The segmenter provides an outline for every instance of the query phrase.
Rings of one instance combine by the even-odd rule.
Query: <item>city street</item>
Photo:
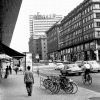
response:
[[[1,84],[0,87],[1,88],[0,91],[1,89],[0,94],[1,100],[28,100],[26,99],[31,100],[67,100],[65,99],[70,100],[99,100],[100,98],[100,93],[95,92],[84,88],[78,87],[78,92],[75,94],[67,94],[63,91],[61,90],[58,94],[52,95],[52,94],[48,89],[47,91],[44,87],[40,87],[40,77],[44,77],[43,76],[39,76],[38,78],[38,75],[34,73],[35,83],[33,87],[33,92],[31,97],[28,97],[27,94],[25,87],[25,85],[23,81],[23,74],[21,74],[19,73],[18,75],[14,74],[9,76],[7,79],[3,79]],[[43,72],[45,72],[44,70]]]
[[[77,82],[78,85],[82,87],[87,88],[87,89],[95,91],[100,93],[100,73],[93,73],[91,74],[92,78],[92,84],[90,85],[84,85],[82,82],[82,76],[77,76],[69,77],[72,79]]]
[[[34,0],[1,0],[0,5],[1,9],[0,10],[0,100],[100,100],[100,0],[75,0],[73,3],[73,0],[65,1],[67,0],[46,0],[42,1]],[[33,88],[31,83],[31,82],[33,82]],[[32,74],[34,74],[34,80]],[[31,71],[33,72],[26,72]]]
[[[79,86],[93,91],[98,92],[100,93],[100,73],[91,73],[92,79],[92,84],[91,85],[83,84],[82,80],[82,76],[81,75],[79,76],[74,75],[76,76],[67,76],[76,82]],[[48,72],[49,71],[42,70],[39,72],[47,74],[47,72],[50,76],[51,74],[57,76],[61,73],[58,71],[53,70]],[[44,71],[45,71],[45,72],[44,73]]]

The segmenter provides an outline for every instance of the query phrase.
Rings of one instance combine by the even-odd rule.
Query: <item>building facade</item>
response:
[[[60,59],[59,52],[60,47],[59,46],[60,41],[59,40],[59,33],[60,29],[59,31],[61,19],[60,21],[54,24],[50,29],[46,31],[47,39],[47,53],[48,59],[55,60],[56,60]]]
[[[60,51],[61,59],[64,60],[66,60],[64,59],[72,61],[81,60],[100,60],[100,0],[85,0],[73,10],[61,21],[60,34]]]
[[[44,37],[40,37],[39,40],[39,49],[40,47],[39,51],[40,49],[40,56],[41,54],[40,59],[41,60],[47,60],[47,37],[45,35]]]
[[[39,59],[42,60],[46,60],[47,58],[47,37],[43,35],[44,36],[39,37],[41,38],[35,39],[31,39],[31,41],[29,43],[29,48],[31,52],[32,50],[33,57],[33,61],[36,61],[36,55],[39,55]]]
[[[30,30],[30,38],[32,36],[34,38],[38,38],[42,35],[46,35],[45,32],[46,31],[54,24],[62,18],[62,17],[63,16],[54,14],[46,15],[42,15],[38,13],[36,14],[38,15],[31,15],[29,16]]]
[[[37,46],[35,46],[36,44],[32,42],[34,40],[35,38],[35,40],[40,38],[43,40],[45,40],[41,38],[43,37],[46,37],[46,33],[45,32],[54,24],[62,18],[62,16],[60,15],[50,14],[52,15],[42,15],[38,13],[36,14],[38,15],[30,15],[29,19],[30,18],[29,20],[30,24],[30,31],[29,46],[29,52],[32,52],[35,57],[36,51],[35,47]],[[42,56],[44,58],[43,56],[45,56],[42,50]],[[46,46],[45,48],[47,48]],[[45,49],[41,49],[43,50]],[[34,51],[35,49],[35,53]]]

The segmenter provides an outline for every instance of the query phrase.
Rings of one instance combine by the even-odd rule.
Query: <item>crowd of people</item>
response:
[[[12,74],[13,69],[17,75],[18,71],[20,71],[19,67],[16,65],[12,68],[12,67],[7,65],[5,69],[5,74],[4,78],[6,78],[10,75],[8,74]]]

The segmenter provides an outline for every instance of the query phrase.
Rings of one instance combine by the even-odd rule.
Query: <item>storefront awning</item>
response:
[[[25,55],[17,51],[16,51],[9,47],[0,42],[0,54],[5,54],[11,57],[18,59],[23,58]]]

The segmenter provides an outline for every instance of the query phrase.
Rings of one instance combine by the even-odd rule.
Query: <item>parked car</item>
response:
[[[72,64],[74,62],[66,61],[55,61],[56,66],[55,69],[56,70],[60,70],[64,69],[64,65],[65,66],[68,64]]]
[[[91,61],[88,61],[86,62],[90,64],[92,68],[92,72],[100,72],[100,64],[95,60]]]
[[[75,64],[76,64],[80,67],[83,66],[84,62],[83,60],[78,60],[80,61],[76,61]]]
[[[55,65],[56,63],[55,70],[60,70],[64,69],[64,64],[61,62],[56,62]]]
[[[76,74],[77,75],[81,75],[82,71],[82,67],[81,69],[77,64],[66,64],[68,65],[64,66],[64,70],[66,71],[67,75]]]

